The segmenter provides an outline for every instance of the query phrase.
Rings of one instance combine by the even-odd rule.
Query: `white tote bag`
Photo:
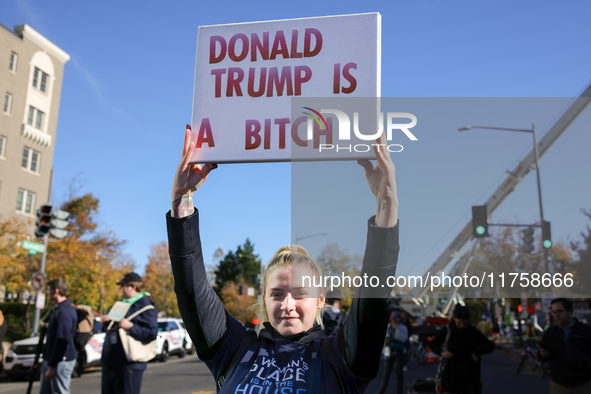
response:
[[[146,362],[152,360],[157,355],[158,347],[157,339],[155,339],[149,343],[145,344],[133,338],[127,331],[119,327],[118,332],[128,362]],[[131,320],[145,311],[155,307],[152,305],[148,305],[126,318],[127,320]]]

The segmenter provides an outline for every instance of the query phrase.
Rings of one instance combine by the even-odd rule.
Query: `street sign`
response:
[[[36,303],[35,305],[36,309],[43,309],[45,306],[45,300],[46,296],[45,293],[38,293],[36,299]]]
[[[20,246],[24,249],[28,249],[30,254],[35,254],[30,251],[38,252],[42,253],[44,250],[44,245],[40,243],[32,242],[24,240],[23,240]]]
[[[33,291],[38,291],[42,290],[46,283],[46,278],[45,274],[41,272],[36,272],[38,273],[33,274],[31,287],[32,286]]]

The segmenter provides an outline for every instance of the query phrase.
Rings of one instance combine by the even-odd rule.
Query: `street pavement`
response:
[[[180,394],[215,394],[215,383],[204,363],[195,356],[188,356],[182,359],[171,357],[167,363],[152,362],[148,364],[148,368],[144,374],[141,394],[159,394],[163,393]],[[497,350],[491,354],[483,356],[482,366],[483,394],[500,393],[506,394],[535,392],[537,394],[549,394],[549,377],[542,379],[540,374],[524,369],[519,376],[514,375],[517,367],[517,363],[501,350]],[[101,371],[97,370],[85,373],[82,377],[73,379],[71,387],[72,393],[100,394]],[[410,359],[408,366],[408,370],[405,374],[405,381],[404,394],[412,387],[412,381],[435,376],[437,364],[418,365],[415,359]],[[0,394],[26,394],[27,382],[10,383],[0,383]],[[369,394],[375,394],[380,384],[381,374],[381,368],[377,378],[371,382],[365,393]],[[396,393],[396,381],[394,373],[390,380],[387,393]],[[38,383],[34,383],[32,393],[37,394],[39,389]]]
[[[166,363],[154,362],[149,363],[144,375],[141,390],[142,394],[161,394],[166,393],[177,394],[215,394],[215,383],[205,364],[195,355],[188,355],[182,359],[172,356]],[[82,393],[87,394],[101,394],[101,370],[97,369],[88,371],[79,378],[72,378],[71,389],[72,394]],[[27,382],[0,383],[0,394],[25,394],[28,386]],[[39,393],[39,383],[35,382],[31,392],[35,394]]]
[[[483,394],[501,393],[506,394],[520,394],[524,393],[549,394],[549,377],[542,379],[541,374],[532,372],[524,368],[518,376],[516,375],[517,363],[501,350],[497,349],[493,353],[483,356],[481,373],[483,384]],[[405,381],[403,393],[406,394],[412,387],[412,383],[416,380],[423,380],[430,377],[434,378],[436,374],[438,364],[426,364],[422,366],[418,365],[415,358],[412,358],[407,365],[407,370],[404,377]],[[372,394],[376,393],[381,383],[383,362],[376,378],[372,381],[365,392],[367,394]],[[391,376],[386,393],[396,393],[396,381],[394,371]]]

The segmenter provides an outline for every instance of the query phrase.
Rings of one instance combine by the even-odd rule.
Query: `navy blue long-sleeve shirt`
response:
[[[49,367],[56,368],[58,363],[62,361],[70,361],[76,359],[76,351],[73,339],[75,335],[77,326],[77,314],[69,299],[67,299],[57,305],[50,316],[47,332],[47,340],[44,348],[43,355],[44,359],[48,361]]]
[[[262,329],[258,338],[229,373],[220,394],[248,392],[277,393],[315,392],[321,388],[324,393],[340,392],[338,380],[339,375],[346,393],[361,393],[377,373],[389,316],[386,310],[386,301],[391,289],[386,286],[373,288],[361,288],[357,290],[349,315],[337,336],[328,338],[330,351],[336,360],[337,373],[330,367],[328,355],[321,349],[324,333],[317,325],[307,332],[297,334],[298,340],[282,337],[269,325]],[[182,218],[167,217],[169,248],[179,309],[200,358],[205,362],[217,381],[248,332],[243,326],[227,313],[220,300],[207,282],[199,234],[199,215],[195,211],[192,215]],[[376,227],[373,217],[368,224],[368,235],[362,271],[370,277],[374,275],[384,279],[395,274],[399,249],[398,236],[398,225],[391,228]]]

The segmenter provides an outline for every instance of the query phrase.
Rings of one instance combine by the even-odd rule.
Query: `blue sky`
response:
[[[92,192],[101,202],[99,222],[103,230],[111,230],[128,242],[125,249],[144,270],[150,245],[166,239],[164,215],[169,208],[171,184],[180,155],[184,126],[191,118],[197,26],[206,25],[369,12],[382,13],[382,97],[577,97],[591,81],[591,1],[549,2],[398,1],[200,2],[196,1],[58,2],[6,0],[0,4],[0,22],[9,27],[27,23],[72,56],[66,64],[55,151],[53,202],[64,202],[73,178],[82,182],[81,193]],[[470,206],[483,204],[506,174],[531,148],[531,137],[514,133],[456,132],[464,123],[424,129],[417,143],[394,158],[398,173],[401,227],[400,274],[422,274],[470,219]],[[202,211],[204,255],[208,264],[219,246],[226,252],[250,238],[265,262],[277,248],[309,233],[292,222],[292,215],[317,208],[319,200],[309,195],[305,198],[292,189],[292,165],[282,164],[243,164],[220,166],[196,197],[195,204]],[[590,111],[589,107],[540,161],[545,217],[551,222],[554,241],[577,240],[588,222],[579,209],[591,207]],[[374,210],[372,197],[366,188],[362,169],[351,161],[331,170],[346,175],[341,183],[343,202],[361,208],[338,227],[330,218],[309,231],[328,235],[301,241],[314,257],[327,242],[337,242],[351,253],[362,254],[364,221]],[[491,221],[529,223],[539,220],[534,173],[530,173],[495,214]],[[493,126],[527,128],[535,121],[541,137],[563,109],[509,120],[500,116]],[[293,171],[320,172],[321,165],[308,164]],[[311,176],[319,190],[327,185]]]

